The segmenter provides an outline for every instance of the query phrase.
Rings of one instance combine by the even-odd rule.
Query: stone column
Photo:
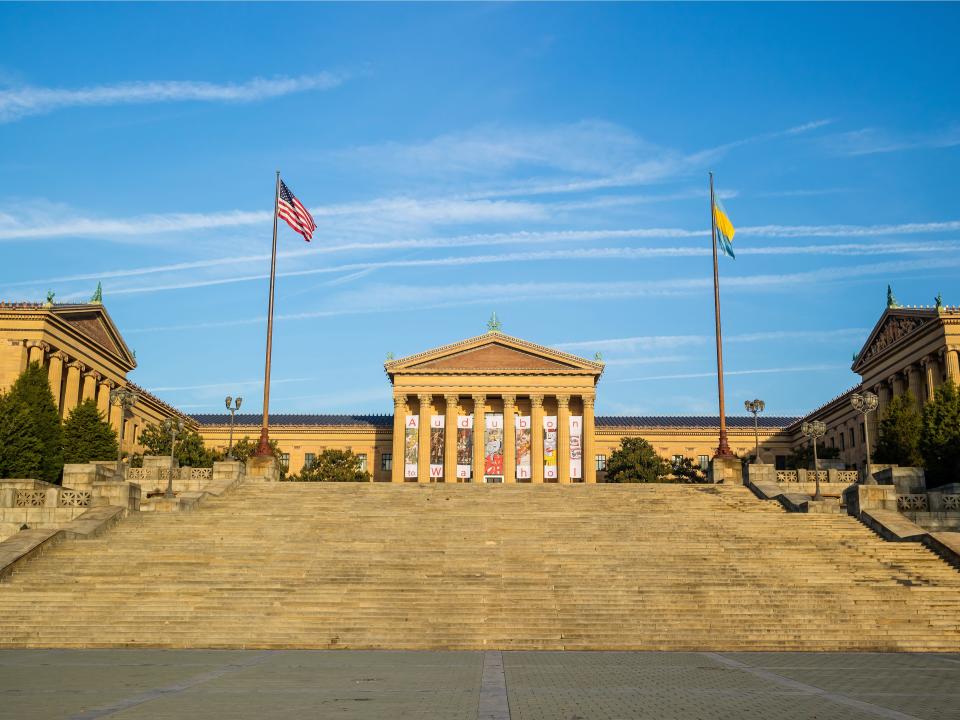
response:
[[[485,448],[485,408],[486,396],[481,394],[473,395],[474,411],[473,461],[473,482],[484,483]]]
[[[914,402],[918,409],[922,408],[923,394],[921,386],[919,369],[917,365],[911,364],[906,368],[906,372],[908,380],[908,391],[914,397]]]
[[[531,437],[532,441],[531,456],[531,464],[532,468],[531,479],[533,483],[543,483],[544,479],[543,416],[543,395],[530,395],[531,407]]]
[[[125,419],[123,416],[123,410],[122,406],[116,404],[112,404],[109,409],[109,420],[110,424],[117,434],[119,439],[123,420]]]
[[[50,355],[48,371],[48,380],[54,400],[55,405],[59,410],[61,402],[64,364],[68,358],[62,351],[56,351]]]
[[[937,375],[937,361],[935,356],[932,355],[924,358],[920,363],[924,371],[925,392],[924,399],[925,403],[932,402],[935,395]]]
[[[957,346],[951,346],[947,348],[945,355],[945,367],[947,380],[951,381],[955,384],[960,385],[960,357],[958,357],[960,350]]]
[[[583,423],[582,430],[583,434],[582,447],[583,458],[582,463],[582,470],[584,483],[596,483],[595,433],[594,396],[583,396]]]
[[[97,385],[102,376],[96,371],[90,370],[82,374],[83,380],[81,395],[81,400],[84,401],[91,399],[95,400]]]
[[[458,410],[458,396],[454,394],[448,394],[444,396],[445,402],[444,455],[444,478],[446,483],[453,483],[457,482],[456,472],[457,468],[457,432]]]
[[[888,405],[891,399],[891,393],[889,383],[885,382],[881,382],[876,387],[875,391],[878,397],[878,405],[877,412],[878,422],[883,419]]]
[[[110,407],[110,392],[115,385],[114,382],[108,379],[104,379],[99,384],[97,390],[97,407],[99,412],[103,415],[105,419],[109,417]]]
[[[897,373],[888,378],[892,391],[892,396],[897,397],[902,395],[904,391],[903,378],[900,373]]]
[[[418,394],[419,403],[418,450],[418,482],[431,482],[430,471],[430,424],[432,413],[432,396],[428,394]]]
[[[62,415],[65,416],[78,404],[80,393],[80,379],[81,373],[85,367],[80,361],[74,361],[68,364],[65,392]]]
[[[40,341],[28,341],[27,345],[28,353],[28,364],[37,363],[42,367],[44,364],[45,352],[49,350],[50,346]]]
[[[502,395],[503,401],[503,412],[504,434],[503,446],[504,462],[504,483],[516,483],[516,436],[515,417],[516,395]]]
[[[392,446],[392,471],[391,478],[393,482],[404,482],[404,454],[405,432],[405,417],[407,413],[406,399],[402,396],[394,396],[394,416]]]
[[[134,432],[135,422],[133,418],[126,418],[124,424],[124,431],[122,437],[122,445],[127,448],[132,450],[135,443],[135,434]]]
[[[570,452],[569,439],[570,435],[569,422],[570,415],[569,408],[569,395],[557,395],[558,413],[557,419],[558,427],[558,483],[570,483]]]

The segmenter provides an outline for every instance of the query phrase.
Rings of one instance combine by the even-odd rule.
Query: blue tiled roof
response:
[[[719,416],[596,416],[594,424],[598,427],[656,427],[671,428],[675,427],[690,428],[719,427]],[[780,428],[785,427],[800,419],[796,417],[780,416],[758,416],[757,423],[760,428]],[[753,416],[726,416],[727,427],[736,428],[753,427],[754,421]]]
[[[392,427],[393,415],[316,414],[270,414],[270,424],[280,426],[302,425],[315,426],[350,426],[365,425],[377,427]],[[211,414],[198,414],[191,416],[201,425],[222,425],[229,424],[230,418],[228,413]],[[236,425],[260,425],[262,418],[261,414],[236,414],[235,419]]]
[[[270,416],[270,424],[278,426],[355,426],[392,427],[394,415],[308,414],[275,414]],[[596,416],[595,421],[597,427],[693,428],[718,427],[719,421],[718,416]],[[795,417],[772,416],[759,416],[758,427],[769,429],[787,427],[801,418]],[[229,414],[199,414],[191,416],[201,425],[224,425],[229,423]],[[753,428],[753,416],[727,416],[727,426],[733,428]],[[236,425],[259,425],[262,417],[258,414],[236,414]]]

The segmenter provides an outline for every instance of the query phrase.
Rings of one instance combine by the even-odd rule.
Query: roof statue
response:
[[[938,311],[942,309],[943,306],[942,301],[942,294],[938,293],[935,298],[935,306]]]
[[[90,299],[90,303],[97,304],[102,304],[102,285],[99,281],[97,287]]]
[[[386,360],[389,361],[393,360],[395,357],[393,352],[389,350],[386,354]]]
[[[491,316],[487,323],[488,332],[502,332],[502,323],[498,320],[495,310],[491,315]]]
[[[888,283],[887,292],[887,308],[897,308],[901,307],[897,301],[892,291],[892,287]]]
[[[603,362],[603,357],[601,352],[597,351],[594,355],[594,360],[597,362]]]
[[[45,306],[48,307],[52,307],[55,295],[55,291],[49,290],[47,292]]]

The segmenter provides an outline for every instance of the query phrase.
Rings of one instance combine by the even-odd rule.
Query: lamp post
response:
[[[176,437],[178,433],[183,431],[184,427],[182,420],[166,419],[163,424],[163,427],[171,432],[171,449],[167,488],[164,495],[165,498],[170,499],[175,497],[173,489],[174,461]]]
[[[122,445],[121,438],[123,425],[125,421],[127,411],[137,402],[138,398],[137,393],[125,387],[118,387],[111,390],[109,396],[109,401],[111,405],[117,406],[121,409],[118,430],[118,448],[116,472],[117,476],[122,480]]]
[[[804,422],[801,427],[802,434],[810,438],[813,444],[815,479],[816,487],[815,494],[813,499],[817,501],[822,500],[817,453],[817,438],[822,437],[826,431],[826,425],[821,421],[816,420],[808,422]]]
[[[868,414],[876,410],[878,406],[878,398],[874,393],[866,392],[862,394],[854,393],[851,397],[851,404],[855,410],[863,415],[866,450],[866,465],[864,475],[864,484],[873,484],[870,468],[871,464],[871,447],[869,435],[869,429]]]
[[[234,426],[234,414],[240,409],[242,401],[242,397],[237,397],[235,400],[235,405],[231,406],[233,399],[231,396],[226,396],[225,401],[226,408],[230,413],[230,424],[229,439],[227,457],[228,460],[233,460],[232,445]]]
[[[754,418],[755,440],[755,463],[759,463],[760,459],[759,454],[758,423],[758,413],[765,411],[765,404],[763,400],[757,399],[750,401],[744,401],[745,408],[748,412],[752,413]]]

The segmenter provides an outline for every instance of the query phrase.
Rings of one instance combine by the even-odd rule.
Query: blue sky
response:
[[[0,297],[39,300],[52,288],[60,301],[85,300],[102,280],[106,306],[140,360],[130,378],[188,412],[219,411],[225,394],[243,394],[250,412],[260,407],[274,169],[315,213],[319,227],[311,244],[280,227],[272,408],[275,412],[391,412],[390,389],[381,367],[388,351],[399,357],[480,333],[495,309],[509,334],[607,361],[596,408],[603,414],[715,414],[707,172],[711,169],[735,226],[738,258],[720,265],[729,409],[737,411],[745,398],[763,397],[769,414],[800,414],[856,384],[849,363],[883,309],[888,281],[903,304],[960,303],[960,101],[957,5],[297,4],[223,5],[0,4]]]

